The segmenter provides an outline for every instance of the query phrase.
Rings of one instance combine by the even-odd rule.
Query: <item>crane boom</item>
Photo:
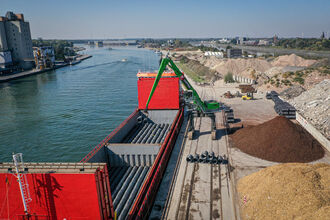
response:
[[[148,108],[148,106],[152,97],[161,77],[167,66],[169,66],[179,78],[182,82],[186,89],[192,91],[192,94],[194,99],[194,103],[198,106],[199,110],[205,113],[219,109],[219,103],[217,102],[208,102],[202,101],[197,92],[192,86],[189,82],[185,76],[175,64],[169,57],[164,57],[166,58],[163,58],[159,68],[158,73],[156,77],[148,99],[146,105],[146,111]]]

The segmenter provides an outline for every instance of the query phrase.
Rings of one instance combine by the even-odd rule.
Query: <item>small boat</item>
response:
[[[127,59],[123,59],[120,61],[125,62],[127,61]]]

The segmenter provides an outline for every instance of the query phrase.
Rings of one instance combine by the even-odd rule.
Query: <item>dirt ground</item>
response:
[[[243,124],[244,126],[251,125],[256,125],[262,123],[271,119],[277,116],[277,115],[274,109],[274,105],[273,101],[264,98],[259,96],[253,100],[243,100],[239,98],[224,99],[224,103],[228,105],[233,109],[234,113],[235,119],[237,119],[239,124]]]
[[[195,88],[203,99],[211,98],[215,96],[219,100],[232,108],[234,113],[234,117],[238,120],[236,126],[245,125],[243,126],[256,125],[265,122],[277,116],[276,112],[274,110],[274,104],[272,101],[265,98],[265,93],[260,91],[254,95],[255,100],[243,100],[240,98],[233,98],[229,99],[223,97],[223,94],[229,90],[234,95],[238,90],[238,84],[235,83],[231,84],[226,84],[222,81],[218,81],[212,86],[199,86],[190,80]],[[234,184],[234,189],[236,189],[236,184],[239,179],[250,174],[258,171],[261,169],[277,164],[276,162],[272,162],[260,159],[249,155],[232,146],[232,143],[229,136],[229,145],[228,152],[231,165],[232,175],[232,180]],[[326,151],[325,156],[321,159],[311,163],[320,163],[318,162],[330,163],[330,152]],[[236,191],[235,204],[240,204],[239,197]]]

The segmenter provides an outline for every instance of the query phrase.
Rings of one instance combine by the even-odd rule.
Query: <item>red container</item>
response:
[[[95,173],[91,172],[77,171],[79,169],[65,173],[58,173],[55,166],[41,173],[38,170],[34,172],[30,165],[26,165],[29,167],[28,173],[25,174],[28,182],[28,188],[32,199],[28,204],[30,217],[28,218],[25,214],[19,186],[17,179],[11,172],[4,172],[0,173],[0,219],[28,219],[32,220],[36,219],[40,220],[45,219],[110,219],[114,218],[107,166],[105,164],[102,169],[98,168]],[[67,169],[70,170],[70,166],[74,166],[72,162]],[[48,163],[44,166],[50,166]],[[42,163],[37,166],[41,167]]]
[[[160,79],[160,80],[151,100],[149,104],[148,109],[179,109],[179,77],[164,77]],[[145,109],[147,101],[155,79],[154,77],[150,78],[151,77],[138,77],[138,104],[139,102],[138,109]]]

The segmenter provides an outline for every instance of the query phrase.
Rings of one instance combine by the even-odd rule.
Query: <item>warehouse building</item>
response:
[[[0,16],[0,52],[4,52],[3,56],[0,55],[0,65],[6,65],[12,62],[14,64],[19,66],[24,69],[32,69],[33,65],[34,58],[33,60],[32,42],[29,22],[25,22],[23,14],[15,14],[12,12],[7,12],[5,17]]]
[[[240,49],[233,48],[231,49],[227,49],[227,57],[230,58],[235,58],[242,57],[242,50]]]

